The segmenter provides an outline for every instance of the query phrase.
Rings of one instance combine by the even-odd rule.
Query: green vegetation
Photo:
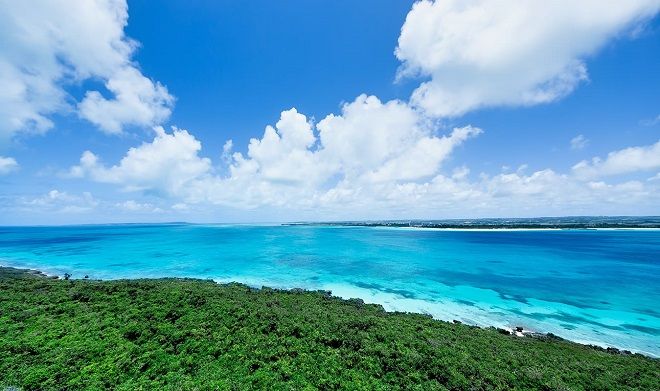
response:
[[[622,355],[553,338],[514,337],[494,330],[436,321],[422,315],[384,312],[380,306],[363,304],[360,300],[341,300],[322,292],[258,290],[239,284],[218,285],[211,281],[180,279],[102,281],[80,280],[55,280],[13,269],[0,268],[0,388],[13,387],[28,389],[294,389],[330,389],[509,390],[513,389],[570,390],[660,390],[660,361],[639,355]]]

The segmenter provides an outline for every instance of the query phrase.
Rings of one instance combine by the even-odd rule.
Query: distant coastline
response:
[[[409,228],[422,228],[456,230],[548,230],[575,229],[660,229],[660,216],[577,216],[575,217],[550,217],[528,218],[490,218],[468,219],[418,220],[414,219],[408,220],[343,221],[313,222],[296,222],[283,224],[290,225],[341,226],[358,227],[386,227]]]

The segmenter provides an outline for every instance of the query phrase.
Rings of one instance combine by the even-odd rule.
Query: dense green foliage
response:
[[[258,290],[239,284],[218,285],[210,281],[183,279],[100,281],[74,280],[54,280],[0,267],[0,389],[12,386],[25,389],[341,389],[488,390],[492,389],[595,390],[660,390],[660,361],[639,355],[621,355],[552,338],[543,339],[503,335],[495,330],[437,321],[421,315],[384,312],[380,306],[363,304],[360,300],[342,300],[321,292]]]

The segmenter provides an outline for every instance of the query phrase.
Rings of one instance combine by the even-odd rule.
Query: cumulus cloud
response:
[[[0,175],[5,175],[10,173],[18,169],[19,166],[17,162],[14,158],[0,156]]]
[[[138,44],[126,37],[124,31],[128,17],[126,0],[72,0],[38,0],[29,2],[17,1],[5,1],[0,8],[0,39],[2,46],[0,53],[0,83],[3,87],[0,93],[0,137],[6,141],[17,132],[43,133],[53,126],[50,116],[54,113],[70,113],[78,110],[79,115],[97,125],[106,132],[119,133],[125,125],[147,126],[160,123],[169,116],[173,99],[165,87],[145,77],[131,58]],[[100,92],[88,90],[82,102],[77,102],[66,91],[67,86],[78,85],[87,80],[98,81],[104,83],[110,98],[104,98]]]
[[[159,83],[155,83],[141,74],[136,68],[124,67],[111,76],[106,83],[106,88],[115,95],[115,99],[106,99],[97,91],[88,91],[83,100],[78,106],[80,116],[95,124],[108,133],[121,133],[124,125],[132,125],[146,126],[163,122],[169,117],[174,100],[165,87]]]
[[[267,126],[262,137],[251,139],[248,147],[247,156],[237,153],[233,155],[234,164],[231,165],[231,176],[236,179],[257,176],[265,181],[293,184],[302,184],[306,182],[315,182],[323,179],[325,169],[324,165],[310,149],[317,141],[312,129],[312,125],[305,116],[297,112],[295,108],[290,110],[282,112],[280,120],[276,123],[275,127]]]
[[[472,1],[450,0],[437,1],[423,0],[415,3],[402,28],[395,54],[403,62],[398,77],[419,76],[431,78],[414,91],[411,102],[434,116],[457,116],[474,109],[493,106],[531,105],[553,101],[571,93],[579,83],[589,79],[584,59],[599,49],[611,38],[653,16],[660,7],[658,0],[637,0],[614,2],[604,2],[597,0],[571,1],[531,1],[499,0],[495,1],[477,0]]]
[[[354,102],[344,105],[341,116],[329,115],[318,123],[322,147],[319,155],[331,165],[335,165],[347,179],[369,179],[375,181],[389,181],[414,180],[432,175],[437,171],[441,162],[446,159],[454,148],[470,137],[478,135],[482,130],[469,126],[454,130],[450,135],[443,137],[434,136],[433,128],[426,118],[407,104],[397,100],[382,103],[376,96],[360,95]]]
[[[156,134],[153,141],[130,149],[117,165],[106,167],[95,154],[89,151],[85,151],[80,158],[80,163],[69,170],[68,177],[88,177],[98,182],[117,184],[130,191],[163,191],[170,194],[175,194],[186,187],[192,179],[197,179],[210,172],[211,166],[210,159],[198,157],[198,153],[201,149],[201,143],[185,130],[174,128],[172,133],[166,133],[162,127],[153,128]]]
[[[443,137],[436,136],[431,126],[424,117],[405,103],[395,100],[384,103],[374,96],[360,95],[354,101],[344,105],[340,115],[331,114],[322,119],[315,127],[306,117],[293,109],[283,112],[275,127],[268,126],[261,139],[251,139],[246,156],[236,152],[230,165],[231,181],[240,181],[246,178],[259,178],[267,188],[271,182],[307,187],[333,185],[327,181],[342,179],[354,182],[415,180],[433,175],[438,169],[441,162],[447,158],[453,149],[467,139],[480,133],[479,129],[470,126],[454,130],[450,135]]]
[[[572,150],[579,150],[583,149],[588,145],[589,141],[584,135],[580,134],[571,139],[570,144],[570,146]]]
[[[605,159],[595,157],[591,161],[583,160],[572,167],[573,174],[581,178],[596,178],[623,174],[641,171],[648,171],[660,168],[660,140],[654,144],[647,146],[643,146],[631,147],[616,151],[610,152]]]
[[[579,163],[565,174],[551,169],[531,170],[524,165],[514,172],[505,171],[496,175],[471,175],[469,168],[461,165],[449,171],[443,167],[453,151],[465,141],[480,134],[481,130],[470,126],[454,129],[440,136],[424,118],[404,103],[393,101],[384,103],[373,97],[361,96],[343,107],[341,113],[328,115],[315,126],[306,116],[293,109],[284,112],[274,126],[267,126],[262,137],[251,140],[246,153],[234,152],[227,162],[226,175],[217,174],[210,159],[201,156],[201,143],[187,131],[175,129],[170,134],[157,127],[155,139],[131,150],[117,164],[107,168],[93,152],[84,152],[79,165],[71,168],[70,175],[119,185],[126,190],[155,193],[175,202],[171,210],[184,211],[191,205],[220,205],[244,209],[273,208],[316,218],[372,218],[466,216],[517,216],[547,214],[634,213],[638,210],[650,210],[657,206],[660,180],[607,182],[597,179],[604,174],[644,171],[659,168],[660,143],[611,152],[606,159]],[[232,144],[226,144],[222,154],[230,153]],[[599,174],[584,174],[596,170]],[[124,206],[139,208],[131,203]]]
[[[315,126],[306,116],[293,109],[282,112],[279,121],[273,126],[267,126],[262,137],[251,139],[246,154],[239,152],[231,154],[232,145],[229,141],[223,148],[223,158],[228,165],[227,176],[223,177],[214,172],[211,160],[200,156],[201,143],[186,131],[175,129],[170,135],[158,127],[153,141],[131,149],[117,165],[106,167],[95,154],[89,151],[84,152],[78,165],[71,168],[68,175],[72,177],[87,177],[99,182],[120,184],[126,190],[152,191],[175,196],[191,202],[206,202],[248,207],[271,204],[282,205],[290,203],[290,198],[295,195],[299,202],[311,205],[323,196],[324,192],[338,185],[370,188],[380,182],[406,182],[422,180],[437,174],[442,162],[448,158],[454,149],[468,139],[481,133],[480,129],[469,126],[455,129],[445,136],[439,136],[423,116],[403,102],[398,101],[382,102],[374,96],[362,95],[343,106],[341,114],[329,114]]]

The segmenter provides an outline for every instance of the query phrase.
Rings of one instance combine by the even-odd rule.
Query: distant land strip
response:
[[[655,229],[660,228],[660,216],[580,216],[578,217],[551,217],[529,218],[502,218],[480,219],[413,220],[345,221],[313,222],[293,222],[284,225],[315,225],[338,226],[373,227],[398,227],[454,229],[644,229]]]

